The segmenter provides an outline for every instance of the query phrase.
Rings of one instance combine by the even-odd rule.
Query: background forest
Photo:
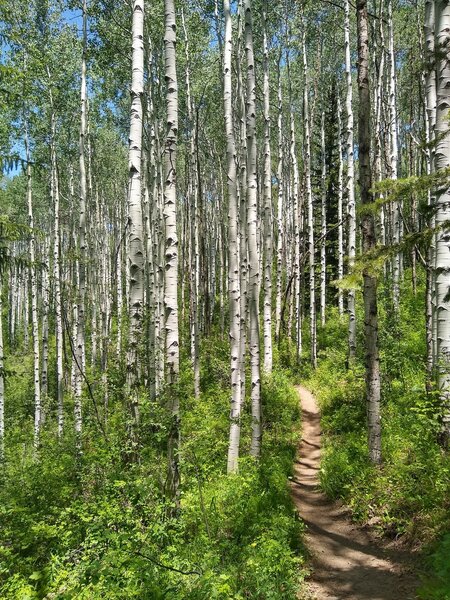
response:
[[[300,413],[294,384],[300,381],[320,398],[324,436],[321,485],[330,498],[342,498],[359,520],[424,555],[421,599],[450,599],[450,248],[448,175],[450,167],[450,7],[448,1],[396,0],[319,1],[213,0],[79,0],[0,0],[0,155],[2,167],[0,186],[0,597],[7,599],[220,599],[294,599],[303,589],[309,566],[302,540],[304,525],[294,510],[288,486],[300,433]]]

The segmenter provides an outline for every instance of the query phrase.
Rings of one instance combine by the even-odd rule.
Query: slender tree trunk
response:
[[[75,388],[74,417],[76,442],[78,451],[81,451],[82,417],[82,372],[85,366],[85,308],[86,286],[86,214],[87,184],[85,158],[85,148],[87,119],[86,59],[87,31],[87,7],[86,0],[83,0],[83,42],[81,76],[81,115],[80,124],[79,147],[80,188],[79,199],[79,218],[78,241],[79,254],[78,267],[78,289],[77,328],[76,361],[75,378],[76,383]]]
[[[58,169],[56,151],[56,118],[53,108],[53,99],[51,95],[51,106],[52,110],[51,119],[51,142],[50,146],[51,158],[51,196],[54,209],[54,233],[53,256],[53,268],[56,330],[56,372],[57,394],[57,410],[58,436],[61,437],[63,433],[64,421],[63,407],[64,403],[64,380],[63,357],[63,325],[62,314],[61,281],[60,246],[60,199]]]
[[[39,447],[42,417],[40,377],[40,347],[39,332],[38,315],[36,263],[36,240],[34,228],[32,179],[31,162],[29,147],[28,130],[25,137],[25,144],[27,167],[26,166],[27,191],[28,225],[30,229],[29,251],[30,263],[31,295],[32,331],[33,347],[33,367],[34,389],[34,407],[35,411],[34,420],[34,450],[37,451]]]
[[[338,113],[338,187],[337,191],[338,201],[338,280],[342,279],[344,275],[344,233],[343,210],[343,160],[342,127],[342,112],[340,96],[338,95],[337,107]],[[344,297],[342,288],[338,287],[338,305],[339,315],[342,317],[344,313]]]
[[[444,444],[448,445],[450,438],[450,305],[449,297],[450,279],[450,229],[448,225],[450,218],[450,191],[447,187],[436,191],[436,292],[437,346],[437,363],[439,376],[438,380],[442,413],[442,423]],[[450,90],[448,84],[450,76],[450,59],[449,55],[450,35],[450,4],[446,1],[437,1],[436,6],[436,30],[435,37],[438,53],[436,79],[437,93],[436,116],[436,126],[435,167],[436,171],[450,167],[450,136],[448,128],[448,115],[450,104]]]
[[[238,465],[240,434],[241,396],[241,367],[240,363],[241,355],[240,341],[241,327],[240,269],[239,258],[238,217],[237,177],[236,162],[236,146],[234,132],[232,86],[232,24],[229,0],[224,0],[225,33],[224,46],[224,66],[223,70],[225,129],[227,144],[227,174],[228,196],[228,279],[230,326],[230,357],[231,391],[230,431],[229,440],[227,469],[229,473],[237,471]]]
[[[325,324],[326,314],[326,238],[327,232],[326,209],[327,185],[326,151],[325,138],[325,113],[322,111],[321,124],[321,149],[322,161],[321,184],[321,235],[320,258],[320,264],[321,268],[320,277],[320,304],[321,322],[322,328]]]
[[[381,463],[380,377],[378,337],[377,280],[366,267],[363,272],[364,286],[363,292],[365,316],[366,381],[367,391],[368,437],[369,456],[372,463],[377,464]],[[373,197],[371,192],[372,180],[370,158],[370,117],[369,60],[369,48],[367,0],[357,0],[358,62],[359,117],[358,122],[359,144],[359,171],[361,202],[363,206],[373,203]],[[373,213],[367,209],[362,214],[361,220],[363,247],[364,253],[369,253],[376,245],[375,223]]]
[[[41,379],[41,393],[44,399],[48,394],[48,367],[49,345],[49,328],[48,324],[49,320],[50,279],[50,239],[46,237],[44,245],[44,255],[42,277],[42,356]]]
[[[304,79],[304,113],[305,159],[305,169],[306,189],[308,212],[308,244],[309,266],[310,309],[310,357],[313,368],[317,366],[317,346],[316,323],[316,304],[315,281],[315,255],[314,232],[314,216],[311,177],[311,147],[310,118],[308,93],[308,68],[306,50],[306,40],[305,23],[303,23],[302,32],[303,65]]]
[[[347,118],[346,131],[347,175],[346,187],[347,193],[348,219],[348,260],[349,272],[351,272],[355,263],[356,251],[356,210],[354,184],[354,142],[353,142],[354,130],[352,76],[352,71],[350,41],[350,1],[345,0],[345,24],[344,28],[346,89],[346,114]],[[348,293],[347,303],[349,318],[348,336],[349,344],[349,365],[354,361],[356,354],[356,321],[355,290],[351,289]]]
[[[132,72],[129,152],[128,226],[129,256],[129,312],[130,316],[128,350],[127,357],[127,386],[131,396],[131,405],[133,417],[136,424],[139,420],[139,412],[137,387],[141,378],[139,355],[139,348],[142,336],[143,303],[144,299],[144,257],[143,234],[143,221],[141,199],[141,171],[143,116],[142,100],[144,81],[144,44],[143,39],[144,17],[144,0],[133,0],[132,39]]]
[[[283,107],[281,77],[281,64],[282,54],[281,47],[278,62],[278,117],[277,121],[278,135],[278,161],[277,174],[278,192],[277,215],[277,251],[276,260],[277,264],[276,283],[276,305],[275,309],[276,329],[276,339],[278,343],[280,339],[282,299],[283,267],[283,200],[284,196],[283,173],[284,156],[282,126],[283,128]]]
[[[167,380],[170,386],[174,386],[178,382],[179,370],[179,335],[178,312],[178,247],[176,209],[176,161],[178,118],[178,91],[176,67],[176,33],[175,8],[173,0],[165,0],[165,68],[167,119],[165,149],[164,153],[165,157],[164,213],[165,223],[165,257],[164,300],[165,308],[166,354]],[[171,413],[172,421],[168,446],[169,451],[168,456],[169,461],[168,488],[171,496],[179,505],[179,486],[180,482],[179,465],[180,422],[178,391],[173,387],[171,393]]]
[[[394,45],[394,36],[392,14],[392,0],[388,0],[389,49],[389,63],[390,67],[389,76],[389,170],[390,179],[396,180],[398,176],[398,154],[396,92],[395,58]],[[393,258],[393,266],[392,270],[393,278],[393,301],[395,313],[399,311],[400,293],[400,282],[401,260],[400,252],[398,250]],[[402,226],[401,219],[401,206],[399,201],[395,201],[392,206],[393,220],[392,226],[393,236],[393,242],[396,246],[400,243]]]
[[[425,23],[424,32],[426,48],[425,100],[425,109],[426,113],[425,124],[425,131],[427,147],[426,156],[426,168],[429,175],[434,171],[435,149],[433,144],[435,137],[436,113],[436,105],[437,101],[436,88],[435,28],[435,0],[426,0],[425,5]],[[430,389],[435,376],[436,358],[437,336],[435,269],[436,251],[436,234],[433,234],[428,253],[428,262],[426,276],[426,329],[427,351],[427,388]],[[432,207],[435,203],[435,198],[431,191],[428,191],[428,205]],[[431,228],[435,226],[435,219],[433,215],[430,219]]]
[[[269,53],[266,26],[266,4],[263,9],[263,17],[264,31],[263,29],[264,73],[263,91],[264,99],[264,184],[263,182],[264,196],[264,314],[263,318],[264,328],[264,371],[271,374],[273,361],[272,350],[272,272],[273,250],[272,227],[272,183],[271,160],[270,133],[270,99],[269,76]]]
[[[260,279],[258,246],[257,242],[258,232],[258,199],[257,176],[256,117],[256,89],[255,66],[253,46],[252,17],[252,7],[251,0],[244,0],[245,22],[245,47],[247,71],[247,112],[246,116],[247,130],[247,208],[249,263],[249,296],[250,330],[249,341],[251,376],[252,435],[250,453],[254,457],[259,457],[261,452],[262,429],[261,418],[260,346],[259,315],[259,289]]]

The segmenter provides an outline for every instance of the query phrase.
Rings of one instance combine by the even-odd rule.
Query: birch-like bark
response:
[[[60,201],[59,184],[55,141],[56,133],[56,120],[54,112],[52,110],[51,121],[51,194],[54,211],[54,234],[53,257],[54,292],[55,304],[56,334],[56,368],[57,390],[57,410],[58,436],[61,437],[63,433],[64,423],[63,405],[64,403],[64,382],[63,359],[63,326],[62,315],[61,282],[60,247]]]
[[[278,115],[277,119],[278,139],[278,160],[277,173],[278,191],[277,214],[277,245],[276,262],[277,266],[276,277],[276,304],[275,308],[276,332],[276,339],[279,343],[280,335],[281,321],[282,299],[283,263],[283,200],[284,196],[283,173],[284,156],[282,126],[283,128],[283,107],[281,77],[281,65],[282,53],[280,48],[277,71],[278,79]]]
[[[356,251],[356,210],[354,184],[354,132],[353,99],[350,42],[350,5],[349,0],[345,0],[345,7],[344,37],[345,47],[345,64],[346,86],[346,114],[347,118],[346,129],[347,178],[346,185],[348,213],[348,261],[349,271],[351,272],[355,263]],[[351,288],[348,293],[347,303],[349,318],[348,334],[349,350],[349,365],[354,361],[356,354],[356,323],[355,290]]]
[[[264,6],[263,13],[263,69],[264,73],[263,86],[264,108],[264,180],[263,184],[264,208],[264,313],[263,317],[264,357],[264,370],[268,373],[272,372],[273,357],[272,354],[272,272],[273,250],[272,227],[272,184],[271,161],[270,132],[270,99],[269,76],[269,53],[266,26],[266,6]]]
[[[438,378],[442,416],[442,424],[444,441],[447,446],[450,439],[450,303],[449,299],[450,277],[450,229],[448,225],[450,218],[450,190],[446,187],[436,191],[436,214],[435,221],[437,230],[436,235],[436,306],[437,332],[437,356]],[[437,92],[435,134],[436,139],[434,163],[436,171],[450,167],[450,137],[448,125],[448,117],[450,106],[450,57],[449,53],[450,37],[450,4],[446,1],[437,1],[435,5],[435,36],[437,55],[436,84]]]
[[[249,276],[249,308],[250,318],[249,343],[251,378],[251,393],[252,431],[250,453],[253,457],[259,457],[261,452],[262,431],[261,414],[260,348],[259,313],[259,287],[260,281],[258,243],[258,203],[257,170],[256,121],[256,86],[252,23],[252,7],[251,0],[244,0],[245,22],[245,48],[247,72],[247,112],[246,116],[247,134],[247,212],[248,234]]]
[[[49,346],[49,310],[50,288],[50,240],[47,236],[44,243],[44,254],[42,276],[42,354],[41,377],[41,394],[44,399],[48,394],[48,368]]]
[[[186,71],[185,75],[187,108],[188,112],[189,136],[188,187],[188,202],[190,210],[190,239],[191,259],[189,267],[190,279],[190,302],[191,356],[194,378],[194,397],[200,397],[200,371],[199,338],[198,297],[200,283],[199,279],[200,273],[199,238],[198,233],[198,193],[196,155],[196,120],[194,116],[194,111],[191,92],[190,73],[189,41],[183,11],[181,11],[185,45]]]
[[[286,61],[287,72],[289,83],[290,123],[290,155],[292,166],[292,209],[293,231],[293,253],[292,276],[292,315],[295,326],[296,352],[296,358],[299,363],[302,351],[301,293],[300,284],[300,219],[299,196],[299,173],[297,156],[294,112],[292,104],[292,91],[290,69],[289,55],[287,53]]]
[[[30,263],[31,295],[32,336],[33,344],[33,368],[34,390],[34,450],[37,451],[39,446],[40,440],[41,424],[42,416],[40,378],[40,345],[38,316],[36,262],[36,240],[34,228],[33,203],[32,177],[30,152],[29,147],[28,133],[26,130],[25,142],[25,146],[27,166],[26,168],[27,190],[28,225],[30,229],[29,251]]]
[[[344,234],[343,211],[343,160],[342,127],[342,110],[340,97],[338,93],[337,105],[338,119],[338,185],[337,189],[338,205],[338,280],[342,279],[344,275]],[[344,313],[344,297],[342,288],[338,286],[338,307],[339,315],[342,317]]]
[[[378,337],[377,279],[366,267],[363,272],[364,288],[363,292],[365,319],[365,346],[368,431],[368,438],[369,458],[373,464],[381,464],[380,374]],[[359,102],[358,128],[359,154],[359,171],[361,202],[363,206],[373,203],[373,196],[371,192],[372,180],[370,157],[371,144],[370,121],[371,110],[370,105],[369,70],[369,48],[367,0],[358,0],[356,9],[357,13],[358,53],[358,80]],[[369,208],[362,213],[361,220],[363,250],[367,255],[376,245],[375,221],[373,214]]]
[[[326,241],[327,229],[326,212],[327,180],[326,157],[325,134],[325,112],[322,112],[321,121],[321,156],[322,160],[321,181],[321,234],[320,257],[320,306],[321,322],[322,328],[325,324],[326,314]]]
[[[389,119],[389,174],[391,179],[396,180],[398,176],[398,143],[396,97],[396,82],[395,65],[394,36],[392,14],[392,0],[388,0],[388,7],[389,45]],[[392,274],[393,276],[393,301],[394,309],[397,313],[399,309],[400,293],[400,281],[401,259],[400,253],[397,251],[393,258]],[[392,222],[393,242],[396,246],[400,243],[402,226],[401,219],[401,209],[400,202],[396,201],[392,205],[393,224]]]
[[[427,174],[431,174],[434,168],[435,152],[434,146],[436,118],[436,105],[437,101],[436,90],[435,28],[435,0],[426,0],[425,5],[425,23],[424,32],[426,51],[425,62],[426,66],[425,79],[425,109],[426,113],[425,124],[425,131],[427,148],[426,153],[426,160]],[[429,388],[434,377],[436,362],[437,334],[435,270],[436,250],[436,233],[432,237],[428,254],[428,262],[426,278],[426,329],[427,351],[427,372],[428,386]],[[432,206],[436,203],[432,191],[428,191],[428,205]],[[429,221],[432,228],[435,224],[435,219],[433,215]]]
[[[144,44],[143,39],[144,17],[144,0],[133,0],[132,35],[132,71],[129,151],[128,227],[129,255],[129,314],[130,320],[127,359],[127,383],[128,389],[131,394],[131,406],[134,420],[137,424],[139,417],[139,411],[136,387],[140,381],[139,347],[141,338],[142,328],[144,292],[144,257],[143,234],[143,221],[141,201],[141,166],[142,146],[143,112],[142,102],[144,81]]]
[[[227,145],[227,176],[228,198],[228,282],[230,329],[230,358],[231,394],[230,428],[227,469],[229,473],[237,471],[238,464],[240,436],[241,394],[240,336],[241,332],[241,313],[239,248],[238,229],[238,208],[237,185],[236,150],[233,115],[232,80],[232,24],[229,0],[224,0],[225,35],[224,42],[224,62],[223,73],[224,95],[225,130]]]
[[[79,162],[80,178],[79,211],[78,246],[79,253],[78,270],[78,289],[77,326],[76,360],[75,379],[74,420],[76,441],[78,452],[81,447],[82,421],[82,372],[85,360],[85,307],[86,285],[86,215],[87,183],[85,159],[85,147],[87,120],[86,56],[87,36],[87,2],[83,0],[83,37],[80,102],[81,110],[79,144]]]
[[[314,369],[317,364],[317,346],[316,323],[316,304],[315,281],[315,256],[314,233],[314,216],[311,177],[311,147],[310,118],[308,92],[308,68],[306,50],[306,40],[305,23],[303,23],[302,30],[302,43],[303,63],[304,85],[304,132],[305,140],[304,144],[305,160],[305,171],[306,191],[308,211],[308,245],[309,267],[310,307],[310,359]]]
[[[167,378],[169,385],[173,385],[178,381],[179,371],[179,335],[178,312],[178,245],[176,211],[176,160],[178,121],[178,91],[176,67],[176,32],[175,9],[174,0],[165,0],[165,70],[167,119],[165,147],[164,151],[165,173],[164,197],[165,239],[165,267],[164,290],[166,344],[166,356]],[[179,486],[180,482],[179,465],[180,421],[178,391],[173,389],[171,395],[171,414],[172,422],[169,434],[168,451],[169,468],[168,479],[168,488],[170,496],[179,504]]]

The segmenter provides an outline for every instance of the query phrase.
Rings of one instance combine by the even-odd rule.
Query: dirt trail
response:
[[[311,555],[312,574],[309,583],[309,594],[316,600],[411,600],[416,598],[414,591],[418,583],[416,577],[407,571],[408,557],[403,555],[400,547],[389,547],[370,537],[367,531],[352,524],[345,507],[329,500],[318,489],[318,474],[320,463],[321,431],[319,410],[315,399],[306,388],[299,386],[298,391],[301,400],[303,432],[292,485],[292,494],[298,510],[307,527],[306,543]]]

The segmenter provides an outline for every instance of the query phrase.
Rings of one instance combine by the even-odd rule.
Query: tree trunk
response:
[[[436,191],[436,292],[437,346],[437,361],[439,376],[438,380],[442,413],[442,423],[444,443],[448,445],[450,438],[450,304],[449,296],[450,280],[450,229],[448,225],[450,218],[450,191],[446,187]],[[450,33],[450,4],[446,1],[437,1],[436,6],[436,44],[438,52],[436,82],[437,86],[435,167],[436,171],[450,167],[450,136],[448,128],[448,115],[450,107],[450,90],[448,84],[450,76],[450,59],[449,55]]]
[[[264,196],[264,314],[263,318],[264,328],[264,371],[271,374],[273,361],[272,350],[272,271],[273,251],[272,228],[272,182],[270,136],[270,99],[269,76],[269,55],[266,26],[266,4],[263,10],[263,22],[264,26],[263,35],[263,43],[264,59],[263,63],[264,75],[263,89],[264,103],[264,184],[263,182]]]
[[[141,170],[143,114],[142,102],[144,79],[144,44],[143,39],[144,17],[144,0],[133,0],[132,39],[132,69],[131,102],[129,148],[129,179],[128,202],[129,278],[129,314],[130,318],[127,360],[127,385],[131,398],[132,415],[136,424],[139,420],[138,394],[136,389],[140,382],[139,346],[141,341],[144,292],[144,265],[143,222],[141,200]]]
[[[344,28],[345,52],[346,96],[346,113],[347,117],[346,132],[347,176],[346,188],[347,192],[348,220],[348,262],[349,272],[351,272],[355,263],[356,251],[356,210],[354,186],[354,144],[353,140],[354,132],[353,102],[351,53],[350,44],[350,5],[349,0],[345,1],[345,24]],[[348,297],[347,301],[349,318],[348,336],[349,346],[349,365],[354,361],[356,354],[356,323],[355,290],[351,288],[348,293]]]
[[[380,409],[380,373],[378,339],[377,280],[367,267],[363,270],[364,288],[363,293],[365,317],[365,341],[368,436],[369,457],[372,463],[377,464],[381,463],[381,432]],[[373,197],[371,192],[372,180],[370,157],[371,138],[370,133],[370,100],[369,77],[369,50],[367,0],[358,0],[357,5],[358,57],[358,75],[359,109],[358,127],[359,139],[359,171],[361,202],[363,206],[373,203]],[[376,247],[375,219],[369,208],[362,213],[361,220],[363,251],[367,254]]]
[[[240,360],[241,350],[240,345],[241,313],[239,248],[238,229],[238,209],[236,155],[236,146],[234,132],[232,90],[232,25],[229,0],[224,0],[225,33],[224,46],[224,66],[223,70],[225,129],[227,145],[227,174],[228,196],[228,277],[230,328],[230,358],[231,392],[230,431],[229,438],[227,472],[236,472],[238,467],[240,436],[241,392],[241,369]]]
[[[254,457],[259,457],[261,452],[262,429],[261,418],[260,346],[259,315],[259,287],[260,281],[258,243],[258,203],[257,170],[256,121],[256,87],[252,24],[252,9],[251,0],[244,0],[245,22],[245,46],[247,73],[247,111],[246,115],[247,135],[247,212],[248,234],[249,274],[249,303],[250,321],[249,342],[251,379],[252,432],[250,454]]]
[[[165,160],[164,208],[165,228],[165,266],[164,289],[167,381],[172,388],[170,394],[172,423],[169,434],[168,451],[169,466],[168,483],[169,494],[174,499],[177,507],[179,503],[179,488],[180,480],[179,467],[180,421],[178,392],[174,387],[178,380],[179,372],[179,335],[178,312],[178,248],[176,206],[176,160],[178,121],[178,92],[176,66],[176,33],[175,8],[173,0],[165,0],[165,69],[167,120],[164,156]]]

